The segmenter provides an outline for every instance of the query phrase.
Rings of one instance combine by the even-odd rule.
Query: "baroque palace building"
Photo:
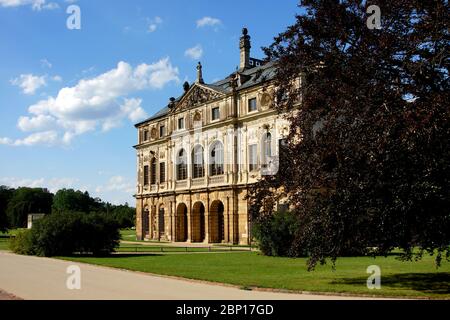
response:
[[[251,225],[249,217],[249,205],[246,199],[248,187],[264,174],[272,174],[277,172],[277,157],[282,139],[289,129],[287,121],[279,117],[273,106],[275,66],[250,57],[250,36],[244,27],[240,41],[240,68],[223,80],[207,85],[203,80],[201,63],[197,67],[197,80],[191,85],[187,82],[183,84],[184,93],[176,99],[171,97],[169,104],[150,118],[135,125],[138,130],[137,159],[136,229],[138,239],[153,239],[180,242],[250,244],[251,239]]]

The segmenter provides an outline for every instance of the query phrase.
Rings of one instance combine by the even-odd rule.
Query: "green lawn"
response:
[[[136,237],[136,231],[132,229],[122,229],[120,230],[121,240],[124,241],[143,242],[152,242],[157,243],[161,241],[151,240],[152,241],[144,240],[137,240]],[[160,242],[164,242],[166,241],[162,241]]]
[[[206,245],[202,247],[193,247],[171,246],[167,245],[145,244],[127,244],[121,243],[119,247],[116,250],[116,252],[129,253],[142,253],[147,252],[154,253],[158,253],[165,252],[163,253],[172,252],[208,252],[241,251],[246,251],[250,249],[247,247],[242,247],[228,246],[218,245],[210,246]]]
[[[21,229],[13,229],[15,230],[10,230],[7,232],[6,233],[0,232],[0,251],[9,251],[9,239],[11,236],[15,236],[20,230]]]
[[[9,238],[7,238],[0,236],[0,251],[8,251],[9,249]]]
[[[136,241],[136,231],[132,229],[121,229],[120,232],[122,240],[129,241]]]
[[[386,258],[355,257],[340,258],[337,262],[337,270],[333,271],[330,265],[320,266],[313,272],[306,271],[306,259],[302,258],[297,259],[269,257],[263,256],[255,252],[242,253],[180,254],[126,255],[118,255],[100,258],[90,257],[67,257],[62,259],[151,273],[184,277],[238,285],[244,288],[258,287],[273,288],[317,292],[342,292],[354,294],[362,294],[392,296],[425,297],[450,299],[450,263],[445,261],[439,269],[435,269],[433,257],[427,256],[420,262],[401,262],[393,255]],[[382,274],[382,290],[367,290],[366,282],[368,275],[366,271],[367,267],[374,264],[380,266]]]

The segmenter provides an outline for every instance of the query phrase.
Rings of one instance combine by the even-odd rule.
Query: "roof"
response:
[[[238,73],[249,79],[236,88],[238,91],[244,89],[260,84],[273,79],[276,74],[276,67],[274,62],[270,62],[260,66],[247,69]],[[203,84],[201,85],[209,88],[226,94],[232,92],[231,81],[235,73],[232,73],[227,77],[219,81],[215,82],[211,84]],[[137,126],[136,127],[147,122],[161,118],[167,115],[170,110],[168,106],[166,106],[149,118],[134,125]],[[183,94],[174,101],[176,102],[180,101],[184,94]]]

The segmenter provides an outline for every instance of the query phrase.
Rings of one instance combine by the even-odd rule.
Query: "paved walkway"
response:
[[[306,294],[295,294],[241,290],[237,288],[150,275],[141,273],[70,262],[60,260],[16,255],[0,251],[0,288],[5,291],[23,299],[62,300],[71,300],[84,299],[91,300],[120,299],[153,300],[161,299],[168,300],[196,300],[200,299],[211,300],[221,299],[226,300],[271,300],[288,299],[292,300],[341,299],[356,299],[349,297],[312,295]],[[65,272],[70,265],[78,265],[81,270],[81,290],[69,290],[66,285],[67,280],[70,275]]]

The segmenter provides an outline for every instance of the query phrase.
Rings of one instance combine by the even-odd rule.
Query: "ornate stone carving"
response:
[[[261,105],[263,108],[265,110],[272,106],[273,102],[273,99],[271,94],[267,92],[264,92],[261,96],[260,101]]]
[[[156,128],[152,128],[151,131],[151,137],[152,139],[156,139],[157,137],[157,135],[158,133]]]
[[[178,106],[176,110],[183,110],[197,105],[206,103],[206,102],[220,98],[224,95],[216,91],[204,88],[197,85],[189,91],[188,95],[184,97]]]

